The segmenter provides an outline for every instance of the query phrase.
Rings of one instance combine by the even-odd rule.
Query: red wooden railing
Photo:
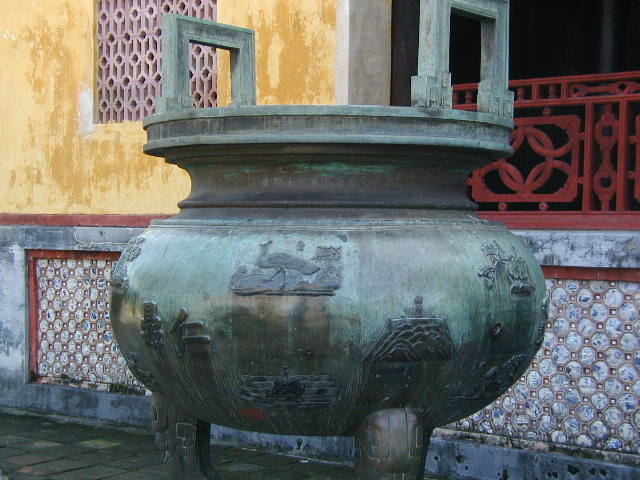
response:
[[[556,228],[635,229],[640,227],[640,71],[622,73],[518,80],[510,82],[511,89],[515,91],[515,117],[512,139],[514,154],[509,160],[503,158],[473,172],[468,181],[471,198],[479,204],[481,217],[506,222],[511,228]],[[477,84],[454,85],[454,108],[474,110],[477,93]]]

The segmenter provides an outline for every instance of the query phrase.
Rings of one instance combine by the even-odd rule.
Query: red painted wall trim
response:
[[[86,259],[86,258],[98,260],[116,260],[120,257],[120,252],[102,251],[86,251],[64,250],[51,250],[36,249],[27,251],[27,256],[29,260],[35,260],[40,258],[53,259]],[[34,264],[34,279],[35,277],[35,262]]]
[[[49,226],[80,226],[115,227],[119,226],[126,227],[148,227],[150,220],[168,218],[172,215],[161,214],[147,215],[126,215],[108,214],[102,215],[80,214],[28,214],[0,213],[0,225],[26,225]]]
[[[509,229],[551,229],[574,230],[640,230],[640,217],[639,213],[625,214],[619,214],[608,212],[589,214],[584,214],[580,212],[571,213],[563,212],[546,212],[542,214],[534,212],[510,213],[492,212],[477,212],[478,216],[486,220],[504,223]]]
[[[38,360],[37,356],[38,348],[38,337],[39,323],[40,319],[38,315],[39,305],[40,300],[38,294],[39,290],[36,276],[37,262],[38,258],[57,259],[66,258],[81,259],[88,258],[100,260],[101,259],[116,260],[120,257],[120,252],[69,251],[66,250],[27,250],[27,275],[28,291],[27,293],[29,305],[28,311],[29,329],[29,362],[30,380],[33,381],[38,377]]]
[[[615,281],[619,281],[640,282],[640,269],[632,268],[628,269],[616,268],[573,267],[553,266],[542,266],[542,268],[545,278],[554,279],[594,280]]]
[[[38,310],[38,291],[36,279],[36,258],[27,253],[28,281],[28,298],[29,306],[28,310],[29,318],[29,363],[30,381],[35,379],[38,371],[37,362],[38,340],[38,329],[39,325]]]

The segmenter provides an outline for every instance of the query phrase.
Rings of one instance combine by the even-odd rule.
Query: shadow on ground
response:
[[[107,478],[111,480],[146,480],[167,478],[159,450],[155,447],[152,434],[141,430],[116,428],[74,423],[60,419],[0,414],[0,480],[44,479],[59,480],[93,480]],[[212,444],[212,453],[216,469],[224,480],[353,480],[355,476],[352,468],[344,464],[304,459],[264,451]]]

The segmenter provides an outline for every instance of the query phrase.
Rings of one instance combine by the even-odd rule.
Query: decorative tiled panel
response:
[[[509,391],[487,407],[471,416],[448,426],[455,429],[622,452],[640,453],[640,317],[640,283],[559,279],[546,281],[550,299],[550,313],[543,344],[529,369]],[[131,374],[113,336],[109,319],[109,279],[118,254],[61,252],[45,252],[31,259],[32,337],[32,369],[40,382],[61,383],[105,390],[131,390],[143,392],[144,388]]]
[[[32,291],[31,296],[35,304],[32,308],[32,345],[34,355],[32,368],[39,381],[46,383],[61,383],[103,390],[126,390],[130,389],[143,390],[140,384],[131,374],[113,336],[109,316],[109,282],[112,270],[117,260],[117,254],[102,253],[98,254],[65,252],[70,256],[65,257],[63,251],[51,258],[32,258]]]
[[[529,369],[508,392],[489,406],[469,417],[449,426],[451,428],[601,449],[635,453],[640,453],[640,410],[638,406],[640,394],[640,321],[638,315],[640,304],[640,283],[579,280],[546,280],[550,298],[550,313],[543,345]]]
[[[161,16],[166,13],[174,13],[209,20],[216,20],[216,0],[99,0],[97,26],[98,55],[97,104],[99,123],[140,120],[154,111],[155,101],[161,94]],[[215,48],[198,45],[191,45],[190,75],[195,107],[210,107],[216,105],[216,65]]]

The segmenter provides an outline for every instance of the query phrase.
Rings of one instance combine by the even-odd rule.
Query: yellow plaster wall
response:
[[[0,213],[71,214],[151,214],[176,212],[176,202],[188,195],[189,177],[176,167],[164,165],[163,161],[140,153],[146,136],[139,122],[115,124],[94,124],[92,107],[95,78],[95,2],[91,0],[23,0],[19,2],[2,1],[0,7]],[[255,28],[257,32],[258,78],[260,103],[333,103],[335,47],[335,0],[312,1],[304,0],[220,0],[219,5],[219,21]]]
[[[335,71],[337,0],[218,0],[218,21],[256,30],[256,60],[258,104],[333,104],[335,96]],[[229,76],[222,75],[218,81],[220,106],[229,102]],[[228,57],[221,57],[220,68],[222,72],[228,72]]]
[[[145,135],[139,122],[116,124],[93,124],[93,87],[95,79],[95,13],[93,0],[23,0],[19,2],[0,1],[0,165],[0,212],[21,213],[45,213],[138,214],[175,212],[175,203],[189,192],[188,176],[175,167],[165,166],[162,160],[142,155],[141,150]]]

